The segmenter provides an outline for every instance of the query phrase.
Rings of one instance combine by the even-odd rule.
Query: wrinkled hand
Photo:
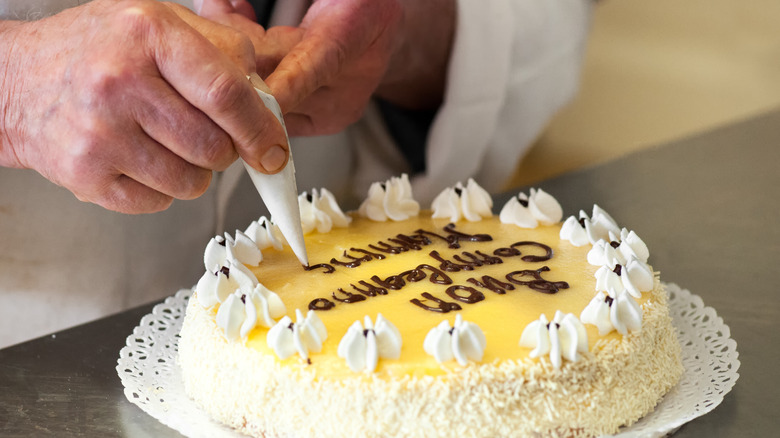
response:
[[[136,213],[157,211],[168,207],[174,198],[189,199],[201,195],[208,187],[213,170],[223,170],[239,155],[257,169],[270,174],[280,169],[287,160],[287,146],[281,126],[261,102],[245,77],[255,69],[252,42],[233,29],[208,21],[179,6],[148,0],[116,1],[95,1],[37,22],[22,23],[0,22],[6,60],[0,72],[0,165],[35,169],[48,179],[71,190],[78,198],[121,212]]]
[[[395,0],[318,0],[313,3],[297,28],[274,27],[266,31],[250,21],[253,15],[247,12],[243,0],[196,0],[196,8],[201,15],[241,30],[252,38],[256,51],[258,72],[263,76],[267,73],[266,81],[285,113],[286,126],[292,135],[314,135],[335,133],[359,119],[372,95],[386,74],[391,59],[399,44],[398,31],[402,13],[401,5]]]

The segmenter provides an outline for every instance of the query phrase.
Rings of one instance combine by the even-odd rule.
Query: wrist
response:
[[[15,94],[18,89],[18,72],[20,68],[20,60],[18,46],[19,37],[23,24],[17,21],[0,20],[0,166],[7,167],[23,167],[14,149],[15,140],[18,136],[14,128],[18,125],[20,113],[17,103],[18,98]]]

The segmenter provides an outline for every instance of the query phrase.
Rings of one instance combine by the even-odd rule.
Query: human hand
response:
[[[223,170],[240,155],[256,169],[272,174],[286,164],[288,147],[281,126],[262,103],[245,77],[255,69],[252,43],[236,31],[201,18],[182,7],[149,0],[115,1],[97,0],[37,22],[0,22],[0,44],[5,58],[0,63],[0,165],[34,169],[52,181],[72,191],[79,198],[120,212],[137,213],[166,209],[174,198],[189,199],[201,195],[208,187],[213,170]]]
[[[398,41],[396,37],[402,11],[397,0],[318,0],[311,5],[298,28],[274,27],[265,31],[258,25],[251,23],[240,1],[218,0],[201,0],[196,2],[196,9],[201,15],[240,29],[254,40],[259,74],[270,73],[265,79],[285,113],[285,122],[291,135],[314,135],[335,133],[360,118],[371,96],[383,78]]]
[[[258,73],[265,78],[285,112],[288,130],[294,135],[316,135],[338,132],[360,117],[372,94],[404,108],[413,109],[435,109],[441,104],[444,92],[445,79],[456,22],[455,0],[315,0],[298,28],[274,26],[266,30],[256,24],[254,12],[245,0],[195,0],[196,10],[202,15],[240,30],[251,38],[255,47]]]

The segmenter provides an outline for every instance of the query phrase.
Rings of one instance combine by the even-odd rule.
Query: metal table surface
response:
[[[665,281],[674,282],[702,297],[729,325],[740,354],[740,377],[734,389],[714,411],[683,426],[674,437],[778,436],[780,417],[777,412],[780,375],[775,371],[780,364],[780,310],[777,275],[780,265],[780,170],[780,109],[699,135],[623,157],[603,165],[567,174],[538,185],[558,197],[567,215],[591,207],[595,201],[619,221],[635,230],[651,248],[651,262]],[[115,368],[119,350],[142,316],[152,310],[153,303],[42,338],[0,350],[0,436],[144,436],[167,437],[180,435],[141,411],[126,399]],[[495,198],[499,206],[509,195]]]

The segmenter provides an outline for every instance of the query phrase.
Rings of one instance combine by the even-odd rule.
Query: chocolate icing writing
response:
[[[397,254],[411,250],[421,250],[423,246],[431,244],[431,240],[423,235],[417,234],[410,235],[398,234],[396,237],[387,239],[388,241],[397,245],[396,247],[385,242],[377,242],[376,245],[368,245],[370,249],[390,254]]]
[[[454,299],[468,304],[472,304],[481,301],[485,299],[485,295],[472,287],[459,285],[454,285],[446,289],[445,293],[449,296]],[[464,296],[458,294],[457,291],[462,290],[468,292],[468,295]]]
[[[369,248],[389,254],[399,254],[405,252],[409,250],[409,248],[401,246],[393,246],[388,244],[384,242],[377,242],[377,244],[368,244]]]
[[[431,271],[429,279],[430,282],[435,284],[442,285],[448,285],[453,283],[452,279],[443,272],[435,267],[427,264],[422,264],[417,267],[418,270],[427,269]]]
[[[524,270],[512,272],[506,275],[507,280],[514,284],[526,286],[536,291],[551,294],[556,293],[561,289],[565,289],[569,288],[569,284],[564,281],[551,282],[542,278],[541,273],[551,270],[546,265],[541,268],[536,270]],[[533,277],[533,280],[525,281],[515,277],[526,277],[528,276]]]
[[[336,306],[335,304],[329,300],[324,298],[320,298],[313,300],[309,303],[308,308],[310,310],[329,310]]]
[[[398,234],[395,238],[389,238],[388,241],[395,243],[413,250],[421,250],[423,246],[431,244],[431,240],[424,236],[420,235],[412,235],[410,236],[402,234]]]
[[[445,285],[452,284],[452,279],[440,270],[430,265],[422,264],[414,269],[405,271],[399,274],[390,276],[384,279],[382,279],[375,275],[371,277],[371,280],[381,287],[393,290],[399,290],[405,286],[407,282],[418,282],[428,277],[423,269],[431,270],[429,281],[434,284]]]
[[[453,259],[460,263],[458,263],[445,259],[438,253],[440,252],[434,250],[428,254],[436,260],[440,262],[439,268],[448,272],[457,272],[463,270],[469,271],[481,266],[486,265],[498,264],[503,263],[502,259],[485,254],[477,250],[475,254],[465,251],[458,255],[454,255]]]
[[[398,275],[392,275],[383,280],[376,275],[371,276],[371,280],[381,287],[392,290],[400,290],[406,283],[402,277]]]
[[[447,243],[449,248],[458,248],[460,247],[457,236],[451,234],[446,237],[433,232],[422,229],[419,229],[414,232],[420,235],[428,236],[440,239]]]
[[[467,281],[477,286],[482,288],[487,289],[498,294],[505,294],[507,290],[513,290],[516,288],[510,283],[506,283],[499,280],[493,277],[485,275],[481,279],[481,281],[474,278],[469,278]]]
[[[479,242],[492,241],[492,236],[485,234],[481,234],[471,235],[460,232],[455,230],[455,225],[452,223],[450,223],[444,227],[444,230],[451,234],[459,241]]]
[[[528,241],[523,241],[521,242],[517,242],[511,245],[510,244],[511,248],[515,248],[522,246],[534,246],[542,249],[547,253],[543,256],[528,255],[521,257],[521,260],[528,262],[539,262],[548,260],[552,258],[553,254],[552,249],[548,246],[544,244],[538,242]]]
[[[426,310],[441,313],[447,313],[451,311],[456,311],[462,309],[460,305],[456,303],[444,301],[434,296],[427,292],[421,294],[425,301],[428,301],[436,303],[436,306],[432,306],[425,303],[421,300],[417,298],[411,299],[410,302]]]
[[[373,297],[379,295],[388,295],[388,290],[382,287],[378,287],[363,280],[358,282],[367,289],[361,289],[353,284],[349,284],[353,289],[358,292],[369,297]]]
[[[348,268],[354,268],[360,266],[362,259],[353,259],[353,261],[349,262],[344,262],[340,261],[335,258],[331,258],[330,263],[331,265],[347,267]]]
[[[354,248],[350,248],[350,251],[358,252],[364,254],[363,257],[356,257],[347,253],[347,251],[343,251],[343,257],[353,260],[350,262],[344,262],[340,261],[335,258],[331,259],[330,263],[335,265],[342,266],[350,268],[358,267],[363,262],[367,262],[376,259],[380,260],[385,258],[385,256],[380,254],[373,253],[362,249]]]
[[[469,265],[461,265],[445,259],[436,251],[433,251],[429,253],[431,257],[440,262],[439,268],[447,272],[458,272],[462,270],[473,270],[473,267]]]
[[[332,297],[337,301],[344,303],[353,303],[366,300],[366,296],[359,294],[353,294],[344,290],[340,287],[337,291],[346,296],[346,298],[340,298],[336,296],[336,292],[332,292]]]
[[[463,255],[454,255],[453,258],[458,261],[464,263],[469,264],[475,267],[485,265],[500,264],[504,262],[501,258],[488,255],[481,252],[477,250],[475,255],[471,253],[465,251],[461,253]],[[471,260],[467,261],[462,257],[467,257]]]
[[[373,259],[381,260],[385,259],[385,256],[381,254],[371,252],[363,249],[357,248],[350,248],[350,251],[358,252],[366,255],[371,257]]]
[[[420,281],[425,278],[426,278],[426,274],[422,270],[416,269],[408,270],[397,275],[400,277],[405,277],[407,282],[416,282]]]
[[[332,258],[329,264],[320,264],[303,267],[307,271],[319,268],[323,269],[323,273],[331,273],[335,271],[334,265],[350,268],[356,268],[365,262],[384,259],[386,254],[398,254],[412,250],[417,251],[432,243],[432,238],[440,239],[446,242],[449,248],[460,248],[460,241],[480,242],[492,241],[492,236],[485,234],[470,235],[455,230],[455,225],[451,223],[442,228],[448,233],[446,237],[430,231],[419,229],[410,234],[400,234],[382,241],[367,245],[372,251],[361,248],[349,248],[350,252],[364,254],[359,258],[344,251],[342,256],[349,261]],[[486,259],[490,256],[482,256]]]
[[[493,251],[493,255],[506,258],[521,255],[521,252],[515,248],[509,248],[503,247],[497,249]]]
[[[423,263],[414,268],[383,278],[375,274],[370,276],[370,281],[363,280],[349,284],[354,293],[340,288],[331,293],[333,301],[327,298],[316,298],[309,303],[310,310],[330,310],[338,303],[354,303],[402,289],[409,283],[419,282],[427,278],[432,284],[449,285],[445,292],[453,300],[469,304],[481,302],[487,297],[479,288],[503,295],[521,285],[542,293],[552,294],[569,287],[566,281],[548,281],[542,277],[542,273],[551,270],[547,266],[534,270],[519,270],[506,274],[506,282],[487,275],[469,278],[467,282],[474,286],[455,285],[447,273],[474,270],[482,266],[504,263],[504,258],[521,256],[520,260],[531,263],[543,262],[554,257],[552,248],[542,243],[531,241],[519,241],[508,246],[496,249],[490,254],[477,250],[473,252],[465,251],[453,255],[448,259],[435,250],[429,253],[430,257],[438,262],[438,266]],[[420,250],[438,240],[447,244],[449,249],[460,248],[460,242],[485,242],[494,240],[489,234],[467,234],[456,230],[454,224],[450,223],[442,229],[448,234],[444,235],[419,228],[410,234],[401,234],[366,246],[371,250],[353,247],[343,252],[341,261],[333,257],[330,264],[319,264],[305,267],[306,270],[322,269],[324,273],[333,273],[337,267],[356,268],[369,261],[386,259],[387,255]],[[445,301],[425,291],[420,297],[411,299],[411,303],[426,310],[442,313],[461,310],[459,303]],[[543,251],[541,255],[523,254],[526,247],[534,247]]]
[[[316,269],[323,269],[325,274],[329,274],[334,272],[335,268],[331,265],[323,263],[319,264],[318,264],[307,266],[303,266],[304,270],[309,271]]]

